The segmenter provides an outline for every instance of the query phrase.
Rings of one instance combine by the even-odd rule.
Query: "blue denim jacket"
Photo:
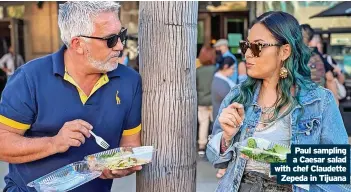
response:
[[[291,144],[348,144],[348,137],[343,122],[342,118],[336,103],[334,97],[330,91],[321,87],[310,90],[301,89],[299,98],[300,102],[304,109],[304,112],[299,121],[296,120],[302,112],[302,107],[299,105],[294,108],[291,113]],[[243,175],[247,160],[241,157],[238,150],[233,146],[235,142],[241,141],[253,135],[261,114],[261,109],[258,104],[257,100],[261,85],[259,85],[254,94],[252,106],[245,106],[245,118],[239,132],[235,135],[231,144],[227,151],[220,155],[220,146],[221,138],[223,133],[217,118],[214,124],[213,132],[208,143],[206,153],[208,160],[217,168],[223,168],[223,165],[228,166],[226,173],[220,181],[216,191],[219,192],[237,192]],[[340,191],[351,191],[351,185],[309,185],[309,191],[316,192],[328,191],[333,192]],[[229,105],[232,100],[240,92],[240,85],[233,87],[223,101],[219,110],[219,114]],[[294,192],[305,192],[306,190],[294,185],[292,187]]]

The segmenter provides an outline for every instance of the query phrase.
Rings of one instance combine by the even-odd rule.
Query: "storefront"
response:
[[[247,37],[249,23],[251,21],[249,17],[251,13],[249,7],[256,3],[254,2],[247,2],[243,1],[231,2],[219,1],[215,2],[207,1],[200,1],[198,11],[199,11],[198,18],[198,27],[197,50],[197,54],[204,44],[213,44],[217,40],[221,38],[228,38],[231,50],[235,54],[240,58],[241,56],[238,52],[238,45],[239,41]],[[121,8],[120,18],[122,23],[128,28],[128,33],[133,37],[137,37],[138,29],[138,16],[139,2],[121,2],[122,7]],[[134,40],[128,42],[127,47],[128,47],[128,51],[132,53],[131,55],[135,56],[136,50],[137,42]],[[250,18],[254,20],[254,17]]]
[[[57,22],[58,7],[57,2],[0,2],[0,24],[1,30],[0,37],[2,40],[1,45],[7,44],[1,49],[6,49],[10,44],[14,46],[17,53],[21,54],[25,61],[28,61],[53,52],[57,50],[62,44],[60,40]]]
[[[261,15],[263,13],[267,11],[282,11],[290,13],[296,17],[300,24],[308,24],[315,29],[316,33],[321,34],[323,41],[325,52],[333,56],[344,69],[346,69],[351,76],[351,17],[336,17],[314,18],[310,18],[313,16],[323,11],[333,7],[341,2],[341,1],[273,1],[267,1],[263,2],[257,2],[257,15]]]
[[[241,54],[239,52],[239,41],[245,39],[248,34],[248,29],[250,21],[250,13],[249,8],[250,4],[246,2],[219,2],[215,5],[210,4],[210,2],[199,2],[198,29],[197,49],[198,53],[203,45],[208,44],[214,44],[216,40],[224,38],[228,39],[231,52],[235,54],[239,58],[241,58]]]

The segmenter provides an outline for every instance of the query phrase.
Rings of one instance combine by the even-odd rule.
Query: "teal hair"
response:
[[[291,54],[288,59],[284,61],[284,65],[288,72],[287,78],[278,80],[277,92],[281,91],[276,104],[276,108],[272,119],[276,119],[280,110],[289,103],[292,104],[288,109],[281,117],[283,117],[289,113],[296,105],[300,104],[299,97],[299,92],[295,91],[295,96],[292,95],[290,90],[295,84],[300,89],[312,89],[317,86],[311,79],[310,70],[307,65],[311,55],[310,49],[304,44],[301,29],[297,20],[291,15],[285,12],[274,11],[265,13],[259,17],[257,19],[253,24],[259,23],[264,25],[273,35],[279,44],[289,44],[291,47]],[[245,107],[245,108],[252,104],[255,90],[260,82],[261,84],[263,80],[249,77],[246,81],[242,83],[239,94],[233,99],[233,102],[242,103]]]

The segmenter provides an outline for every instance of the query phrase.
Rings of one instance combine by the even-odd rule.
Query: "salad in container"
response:
[[[95,170],[102,171],[103,169],[116,170],[121,169],[125,169],[133,167],[150,163],[152,160],[153,155],[155,151],[153,146],[143,146],[141,147],[134,147],[136,148],[128,147],[122,147],[113,149],[98,153],[86,156],[85,159],[88,163],[91,168]]]
[[[268,163],[282,163],[286,162],[287,154],[290,153],[290,147],[285,145],[269,141],[265,139],[253,137],[250,137],[245,140],[241,142],[235,144],[235,145],[239,150],[244,158],[251,159],[259,162]]]

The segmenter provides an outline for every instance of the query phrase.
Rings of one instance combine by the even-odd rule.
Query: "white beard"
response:
[[[119,51],[117,55],[113,55],[109,57],[104,61],[99,61],[93,58],[88,50],[87,51],[87,57],[88,61],[92,66],[93,67],[98,70],[102,72],[107,72],[115,70],[118,66],[118,61],[114,62],[110,61],[109,60],[115,57],[119,57]]]

